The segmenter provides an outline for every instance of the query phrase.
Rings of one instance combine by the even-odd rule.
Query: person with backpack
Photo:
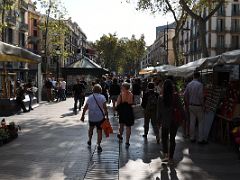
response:
[[[149,126],[150,120],[156,137],[156,140],[158,144],[160,143],[159,130],[159,126],[160,126],[157,120],[157,103],[159,95],[158,93],[154,91],[154,84],[153,82],[149,82],[147,87],[148,89],[143,95],[142,103],[141,105],[144,109],[144,133],[143,137],[146,138],[147,138],[148,133],[149,129]]]

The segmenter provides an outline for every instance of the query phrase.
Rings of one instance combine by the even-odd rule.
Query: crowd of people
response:
[[[66,100],[66,81],[62,78],[60,78],[57,80],[56,81],[54,77],[50,78],[47,78],[45,82],[46,93],[47,95],[47,100],[48,102],[55,101],[55,102],[64,101]]]
[[[161,161],[172,163],[176,144],[175,139],[179,127],[183,124],[183,133],[185,137],[189,136],[192,143],[196,142],[196,133],[197,135],[199,144],[207,144],[207,137],[204,136],[203,117],[204,106],[203,97],[203,84],[199,81],[200,73],[194,73],[194,78],[186,87],[181,99],[177,88],[172,77],[168,77],[164,79],[157,78],[153,79],[128,78],[124,79],[117,77],[103,77],[92,82],[87,82],[83,79],[77,79],[72,89],[72,95],[74,99],[74,104],[73,108],[76,115],[78,110],[82,112],[80,120],[84,121],[86,112],[88,111],[89,123],[88,139],[87,144],[91,146],[94,127],[96,128],[98,137],[97,144],[97,149],[100,153],[102,150],[101,144],[102,136],[102,130],[101,125],[104,120],[109,120],[107,104],[112,103],[113,107],[112,110],[114,116],[118,118],[119,122],[119,128],[117,137],[120,143],[122,143],[125,136],[125,145],[128,149],[130,145],[131,129],[134,124],[135,119],[134,108],[142,106],[144,114],[144,129],[143,138],[148,138],[149,130],[149,124],[151,123],[156,140],[156,143],[162,143],[164,157]],[[66,100],[66,82],[63,80],[54,83],[54,81],[49,79],[45,85],[48,90],[48,99],[53,100],[52,89],[57,89],[59,93],[56,97],[57,100]],[[92,85],[92,93],[85,102],[86,90],[87,83]],[[198,133],[195,132],[196,122],[198,120]],[[123,135],[124,129],[127,134]]]
[[[32,103],[33,98],[35,93],[36,93],[37,89],[36,85],[35,87],[31,79],[29,79],[27,83],[25,83],[19,80],[17,80],[16,85],[16,102],[18,107],[23,110],[24,113],[29,112],[32,110],[33,110]],[[27,107],[26,109],[24,102],[25,96],[26,94],[29,98],[28,110]]]

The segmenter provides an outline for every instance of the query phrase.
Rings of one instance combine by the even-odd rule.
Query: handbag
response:
[[[98,102],[94,95],[93,94],[94,100],[95,98],[96,103],[103,115],[103,120],[101,122],[101,127],[104,131],[106,137],[109,137],[110,134],[113,133],[113,129],[110,123],[105,117],[105,115],[102,109],[98,103]]]

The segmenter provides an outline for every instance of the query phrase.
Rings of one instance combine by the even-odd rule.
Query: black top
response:
[[[132,86],[132,91],[133,95],[140,95],[141,93],[141,85],[138,83],[134,83]]]
[[[46,88],[52,88],[53,86],[51,81],[47,80],[45,83]]]
[[[150,94],[155,93],[155,95],[158,99],[159,95],[159,94],[153,90],[149,90],[147,91],[143,94],[143,96],[141,106],[145,109],[147,105],[148,101],[148,98]]]
[[[109,92],[110,96],[115,95],[119,95],[121,90],[120,85],[118,84],[111,84],[110,87]]]
[[[85,87],[83,83],[79,83],[81,84],[77,84],[73,85],[73,90],[74,96],[78,96],[82,94],[84,91]]]

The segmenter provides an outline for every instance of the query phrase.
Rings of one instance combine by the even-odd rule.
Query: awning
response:
[[[157,66],[156,65],[155,70],[160,73],[165,73],[172,69],[177,68],[175,66],[171,65],[163,65],[159,66]]]
[[[139,75],[143,75],[152,73],[154,71],[154,67],[150,66],[152,67],[148,67],[143,69],[139,71]]]
[[[212,69],[216,64],[219,60],[221,56],[215,56],[213,57],[203,58],[186,64],[175,68],[168,71],[168,75],[180,77],[189,77],[193,75],[194,71],[200,71],[206,69]]]
[[[8,44],[0,41],[0,62],[25,62],[30,63],[37,64],[41,62],[41,56],[35,54],[25,49]]]
[[[84,57],[79,60],[68,66],[67,68],[102,68],[102,67],[93,61],[89,58],[85,56],[82,56]]]
[[[234,50],[232,51],[228,51],[230,52],[223,53],[218,63],[219,65],[228,64],[240,64],[240,50]]]
[[[79,60],[68,66],[61,69],[67,74],[76,74],[74,75],[81,74],[95,74],[99,75],[108,74],[109,72],[107,69],[103,68],[92,60],[85,56],[84,55],[82,59],[80,55],[78,58]]]

